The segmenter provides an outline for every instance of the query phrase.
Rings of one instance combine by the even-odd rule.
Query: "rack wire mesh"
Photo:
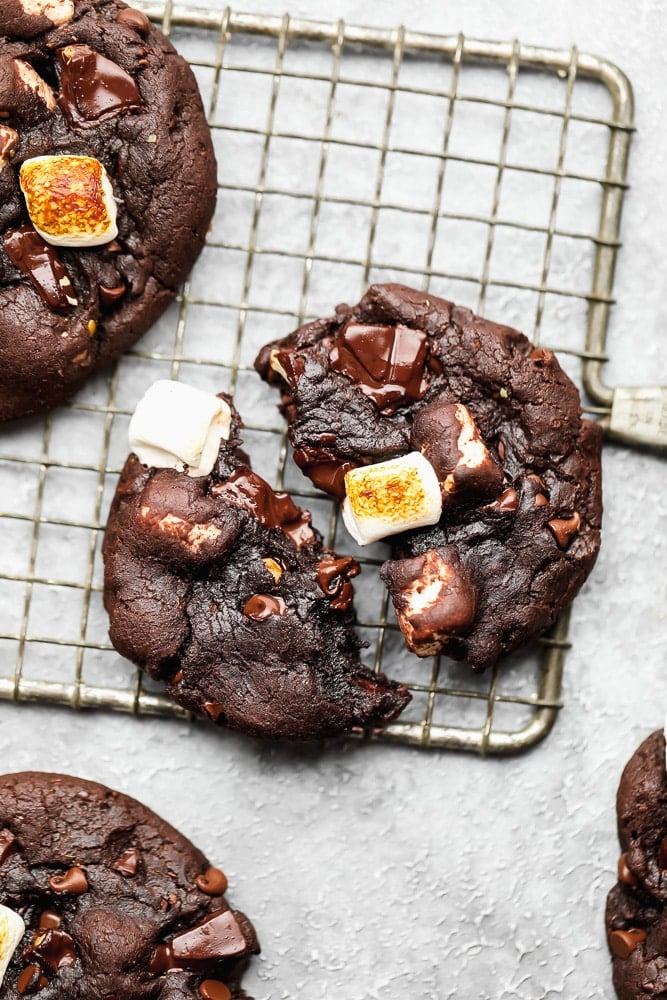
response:
[[[351,551],[332,503],[311,489],[290,459],[274,395],[251,370],[259,346],[343,300],[355,301],[370,281],[397,280],[431,290],[524,330],[532,339],[556,350],[566,370],[588,394],[587,412],[609,424],[613,400],[601,381],[633,112],[631,87],[621,71],[606,61],[578,52],[392,30],[197,9],[166,3],[139,3],[188,58],[200,82],[219,161],[219,206],[207,246],[177,301],[139,345],[106,374],[93,380],[66,408],[1,429],[0,443],[0,697],[151,714],[186,714],[114,652],[106,636],[100,546],[108,507],[125,454],[128,418],[145,387],[158,377],[181,378],[203,388],[233,392],[246,423],[245,441],[257,470],[294,494],[339,551]],[[418,745],[504,753],[528,747],[549,733],[558,712],[569,615],[564,614],[550,634],[488,675],[476,677],[446,659],[419,660],[406,652],[375,570],[384,552],[378,547],[354,552],[364,565],[356,601],[369,664],[410,685],[414,700],[400,720],[368,737]]]

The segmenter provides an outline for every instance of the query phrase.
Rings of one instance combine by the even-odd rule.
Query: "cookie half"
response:
[[[75,392],[89,377],[136,342],[169,304],[202,248],[215,205],[216,168],[211,139],[194,75],[166,38],[141,13],[113,0],[2,0],[0,12],[0,422],[51,408]]]
[[[0,970],[5,973],[0,985],[1,998],[38,995],[41,1000],[112,998],[116,1000],[226,1000],[246,996],[239,983],[250,956],[260,950],[249,918],[229,906],[224,895],[228,880],[183,835],[139,802],[99,784],[66,775],[26,772],[0,776]]]
[[[618,882],[608,895],[605,919],[609,946],[612,957],[614,986],[620,1000],[654,1000],[667,994],[667,817],[667,770],[665,756],[665,738],[663,732],[657,730],[641,744],[624,769],[617,794],[617,815],[621,854],[618,864]]]
[[[409,649],[421,656],[442,652],[483,671],[530,638],[545,631],[571,601],[594,565],[600,542],[601,502],[601,430],[582,418],[578,391],[550,351],[535,347],[519,331],[488,321],[443,299],[399,285],[373,285],[357,306],[339,305],[333,317],[312,322],[263,348],[255,364],[263,379],[280,388],[296,462],[315,485],[343,501],[343,517],[360,543],[391,535],[392,558],[381,568]]]
[[[405,688],[364,668],[360,660],[350,579],[359,571],[358,564],[325,548],[307,513],[251,470],[247,456],[240,449],[240,420],[229,399],[198,392],[177,383],[157,383],[138,406],[130,431],[138,454],[131,454],[124,466],[109,515],[103,546],[105,565],[104,601],[110,617],[110,636],[116,650],[165,684],[168,693],[181,705],[220,724],[257,736],[308,740],[337,734],[355,727],[379,726],[396,717],[411,697]],[[224,433],[217,432],[215,451],[203,468],[202,456],[209,448],[217,420],[226,424]]]

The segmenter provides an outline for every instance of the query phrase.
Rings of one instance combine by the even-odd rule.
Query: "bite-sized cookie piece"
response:
[[[0,421],[28,415],[59,404],[83,385],[87,378],[131,347],[166,308],[201,250],[215,206],[216,166],[210,134],[195,79],[187,64],[144,14],[116,0],[1,0],[0,15]]]
[[[227,879],[182,834],[136,800],[93,782],[69,776],[35,771],[0,776],[0,998],[38,995],[41,1000],[226,1000],[248,996],[239,983],[251,955],[260,952],[253,926],[243,913],[231,909],[225,897]]]
[[[341,733],[356,726],[379,726],[397,716],[410,698],[406,689],[365,669],[360,662],[350,579],[360,571],[357,563],[325,549],[306,512],[297,507],[286,493],[278,493],[249,467],[247,456],[239,449],[241,423],[229,400],[173,383],[155,383],[138,406],[130,426],[132,453],[124,466],[108,520],[104,542],[105,576],[104,602],[110,616],[110,638],[118,651],[164,683],[170,695],[181,705],[216,722],[257,736],[310,739]],[[210,449],[212,434],[218,443],[214,453]]]
[[[372,286],[357,306],[339,305],[333,317],[312,322],[261,349],[255,366],[264,379],[280,388],[296,462],[318,487],[343,501],[344,522],[361,545],[391,535],[392,557],[382,568],[408,648],[420,656],[443,652],[481,671],[553,623],[587,578],[598,552],[601,515],[600,428],[582,418],[578,392],[550,351],[534,347],[522,334],[427,293],[392,284]]]
[[[618,883],[609,893],[606,910],[606,927],[613,968],[613,982],[620,1000],[657,1000],[667,994],[667,776],[664,732],[656,731],[641,744],[624,769],[617,794],[617,815],[621,853],[618,863]]]

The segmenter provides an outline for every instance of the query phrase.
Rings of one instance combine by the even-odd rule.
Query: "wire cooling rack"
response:
[[[135,349],[59,411],[0,429],[0,697],[151,714],[185,714],[110,647],[102,601],[101,541],[108,507],[125,454],[129,416],[144,389],[158,377],[175,377],[215,391],[232,391],[246,423],[246,443],[256,469],[312,509],[314,521],[340,551],[352,551],[366,565],[356,595],[368,664],[410,685],[414,700],[400,720],[369,737],[420,745],[503,753],[527,747],[547,735],[557,715],[568,632],[567,613],[546,638],[481,678],[448,660],[419,660],[406,652],[376,573],[383,547],[358,552],[339,526],[333,504],[312,490],[290,459],[275,396],[251,370],[259,346],[344,301],[356,301],[370,281],[397,280],[431,290],[519,328],[553,350],[592,403],[587,409],[615,433],[623,422],[655,429],[656,389],[648,406],[626,393],[613,425],[613,394],[601,381],[632,120],[632,89],[620,69],[575,49],[566,51],[370,28],[142,3],[195,68],[212,128],[219,164],[219,205],[207,246],[177,301]]]

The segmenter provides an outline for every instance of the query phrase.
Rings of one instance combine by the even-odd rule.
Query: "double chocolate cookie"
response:
[[[0,5],[0,422],[53,407],[77,390],[91,375],[134,344],[165,309],[202,248],[215,205],[216,168],[210,135],[193,73],[165,37],[142,14],[115,0],[4,0]]]
[[[618,832],[622,851],[618,864],[618,882],[608,895],[606,911],[606,926],[613,967],[613,980],[619,1000],[656,1000],[667,996],[667,811],[667,776],[664,733],[657,730],[642,743],[624,769],[617,795]]]
[[[581,418],[579,394],[550,351],[534,347],[524,335],[429,294],[393,284],[372,286],[357,306],[339,305],[333,317],[312,322],[262,349],[256,361],[257,371],[270,383],[280,387],[295,460],[315,485],[343,501],[343,516],[354,537],[362,544],[392,534],[392,557],[382,568],[407,645],[420,656],[443,652],[481,671],[534,635],[544,632],[573,598],[591,570],[599,548],[601,512],[600,428]]]
[[[103,549],[105,564],[104,602],[110,617],[110,636],[116,650],[165,683],[168,693],[181,705],[218,723],[261,737],[314,738],[341,733],[354,727],[380,725],[394,718],[410,699],[406,689],[364,668],[360,662],[350,579],[358,573],[359,565],[324,548],[307,512],[297,507],[286,493],[278,493],[249,467],[247,456],[240,449],[240,419],[225,397],[217,397],[174,383],[156,383],[138,406],[130,428],[133,450],[123,469],[108,520]]]
[[[260,951],[253,927],[245,915],[230,908],[224,896],[228,880],[184,836],[139,802],[94,782],[63,775],[27,772],[0,777],[0,972],[0,998],[38,995],[41,1000],[178,1000],[224,1000],[245,997],[239,981],[251,955]]]

